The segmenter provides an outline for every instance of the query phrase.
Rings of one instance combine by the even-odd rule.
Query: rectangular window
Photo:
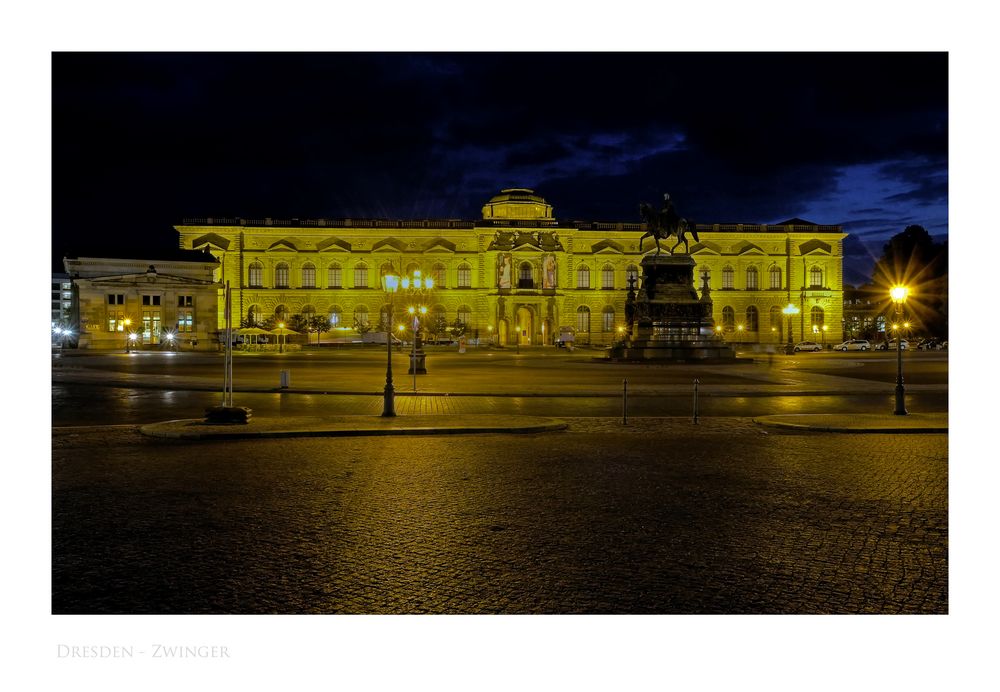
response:
[[[734,289],[734,273],[731,269],[729,270],[723,270],[722,275],[722,289]]]
[[[614,289],[614,270],[611,268],[606,268],[602,270],[602,289]]]
[[[342,271],[340,267],[332,267],[328,269],[328,288],[342,288]]]
[[[178,332],[187,333],[193,331],[193,309],[183,308],[178,310],[178,317],[177,328]]]
[[[747,271],[747,290],[758,290],[758,273],[755,271]]]
[[[281,264],[275,269],[275,287],[280,288],[289,288],[289,270],[287,265]]]
[[[142,306],[159,306],[160,304],[161,296],[157,295],[142,295]]]
[[[602,314],[602,328],[603,332],[610,332],[614,330],[614,325],[615,315],[613,311],[604,311]]]
[[[457,279],[459,288],[471,288],[471,268],[463,265],[464,266],[459,267]]]
[[[108,305],[124,305],[124,294],[108,294]]]
[[[770,275],[770,289],[781,289],[781,271],[771,271],[769,275]]]
[[[193,296],[189,295],[178,295],[178,307],[193,307]]]
[[[316,271],[314,267],[309,266],[302,269],[302,288],[315,288],[316,282]]]
[[[366,288],[368,281],[368,271],[366,267],[356,267],[354,273],[354,284],[356,288]]]
[[[107,318],[108,328],[108,332],[125,331],[125,316],[123,311],[117,311],[109,308]]]

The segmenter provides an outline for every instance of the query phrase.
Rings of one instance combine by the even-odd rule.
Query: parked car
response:
[[[917,345],[917,350],[937,350],[941,348],[941,343],[937,339],[933,338],[928,338],[920,341]]]
[[[882,342],[877,345],[875,349],[882,350],[896,350],[896,340],[894,339],[888,342]],[[909,346],[907,339],[901,340],[900,350],[907,350]]]
[[[808,341],[804,341],[796,344],[793,348],[794,352],[805,351],[822,351],[822,346],[816,342]]]
[[[847,351],[852,350],[856,350],[865,351],[870,350],[871,346],[869,340],[851,339],[833,347],[833,350]]]

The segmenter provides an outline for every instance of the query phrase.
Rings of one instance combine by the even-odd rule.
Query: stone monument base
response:
[[[619,361],[736,362],[735,349],[715,334],[710,291],[706,285],[700,298],[694,287],[693,271],[695,263],[691,256],[645,256],[642,261],[642,287],[635,296],[630,289],[626,312],[631,316],[631,335],[626,341],[613,347],[608,355],[609,359]]]

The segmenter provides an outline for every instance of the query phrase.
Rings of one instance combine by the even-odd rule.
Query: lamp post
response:
[[[388,304],[389,310],[385,327],[387,346],[387,359],[386,382],[384,389],[384,403],[382,417],[395,417],[394,402],[394,389],[392,375],[391,342],[392,336],[393,312],[394,303],[393,298],[399,287],[399,276],[388,274],[383,277],[384,289],[389,299]]]
[[[905,395],[902,372],[901,341],[902,341],[900,331],[896,329],[897,325],[893,325],[896,330],[897,372],[895,391],[895,406],[894,415],[907,415],[905,404]],[[906,286],[898,285],[891,288],[890,295],[896,309],[897,320],[901,320],[903,307],[908,295],[909,290]]]
[[[741,346],[742,344],[742,335],[744,328],[744,324],[740,324],[738,325],[737,326],[738,338],[738,342]]]
[[[124,321],[125,343],[125,352],[130,354],[131,338],[132,334],[130,329],[131,321],[128,317]]]
[[[279,333],[279,353],[283,353],[284,339],[283,334]],[[278,329],[282,330],[285,328],[285,324],[281,321],[278,325]]]
[[[786,348],[786,354],[790,355],[794,353],[794,349],[792,333],[792,317],[800,312],[799,308],[792,303],[789,303],[782,311],[788,318],[788,340]]]
[[[419,269],[411,276],[401,277],[401,286],[411,304],[407,311],[411,317],[411,326],[413,330],[413,345],[409,373],[414,376],[414,391],[416,391],[416,374],[426,374],[425,357],[420,340],[421,317],[427,314],[428,310],[426,302],[430,292],[435,285],[432,277],[423,278]]]

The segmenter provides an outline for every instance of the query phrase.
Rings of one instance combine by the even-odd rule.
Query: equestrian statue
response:
[[[664,193],[664,207],[658,211],[649,204],[644,202],[640,204],[640,215],[643,221],[647,226],[647,230],[640,238],[639,249],[642,253],[642,245],[645,238],[652,236],[656,243],[656,256],[660,253],[660,239],[665,239],[676,235],[677,241],[670,249],[671,256],[683,242],[686,254],[690,251],[686,235],[689,232],[696,242],[699,241],[695,223],[679,216],[674,208],[669,195]]]

